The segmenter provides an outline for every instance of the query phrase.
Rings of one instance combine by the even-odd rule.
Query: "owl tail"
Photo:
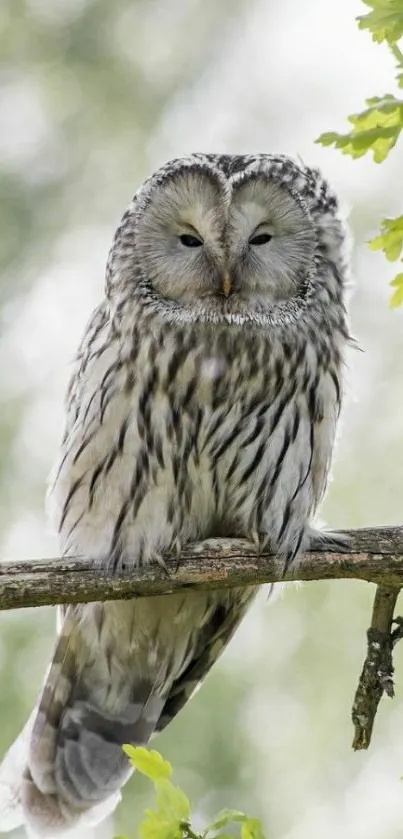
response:
[[[100,694],[96,678],[109,669],[102,663],[107,652],[101,649],[95,662],[92,649],[83,645],[83,630],[76,618],[77,611],[69,609],[60,635],[38,707],[20,736],[8,752],[0,769],[0,831],[8,831],[24,822],[30,837],[51,837],[68,834],[72,829],[93,825],[103,820],[114,810],[120,799],[120,789],[130,776],[132,770],[122,748],[126,742],[145,746],[155,729],[165,701],[145,679],[136,680],[129,668],[125,679],[133,677],[129,692],[122,687],[122,695],[126,697],[114,714],[108,706],[108,684],[105,676],[104,691]],[[101,695],[106,701],[99,701]]]

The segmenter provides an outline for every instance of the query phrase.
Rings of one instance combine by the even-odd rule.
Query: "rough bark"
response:
[[[298,580],[304,581],[355,578],[382,585],[386,588],[400,588],[403,584],[403,527],[386,527],[346,531],[351,540],[343,552],[329,551],[306,553],[285,576],[280,564],[266,552],[257,555],[255,546],[243,540],[213,539],[184,548],[180,557],[166,557],[167,573],[155,565],[112,576],[99,570],[90,561],[79,559],[53,559],[0,563],[0,610],[49,605],[167,594],[185,589],[245,586],[279,581]]]

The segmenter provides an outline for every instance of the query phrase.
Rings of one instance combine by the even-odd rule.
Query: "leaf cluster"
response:
[[[375,96],[366,100],[366,108],[359,113],[350,115],[348,119],[352,127],[348,133],[325,132],[316,141],[325,146],[332,146],[356,159],[370,152],[376,163],[382,163],[396,144],[403,128],[403,99],[390,94],[385,94],[381,97]],[[399,89],[403,89],[403,56],[398,43],[403,36],[403,0],[363,0],[364,4],[370,9],[368,13],[357,18],[359,29],[368,30],[376,43],[386,43],[397,63],[397,83]],[[372,250],[382,250],[389,261],[394,261],[401,258],[403,243],[403,216],[395,219],[384,219],[381,223],[381,232],[369,244]],[[391,300],[391,306],[395,307],[403,304],[403,272],[399,272],[391,283],[394,290]]]
[[[184,791],[171,782],[172,766],[156,751],[145,748],[128,745],[123,747],[133,767],[153,781],[156,797],[154,809],[147,809],[144,818],[139,827],[139,839],[239,839],[265,839],[260,821],[236,810],[222,810],[201,833],[192,826],[191,805]],[[127,837],[121,836],[115,839],[127,839]]]

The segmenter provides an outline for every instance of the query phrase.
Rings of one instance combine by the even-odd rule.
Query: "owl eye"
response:
[[[200,239],[190,234],[183,234],[179,236],[179,238],[182,244],[186,247],[193,248],[197,248],[203,246],[203,240]]]
[[[272,238],[272,236],[265,232],[263,233],[257,234],[251,237],[249,241],[249,244],[255,246],[263,245],[268,243]]]

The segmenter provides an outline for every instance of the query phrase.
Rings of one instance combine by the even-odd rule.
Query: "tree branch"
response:
[[[352,718],[354,729],[353,750],[367,749],[371,740],[373,725],[378,705],[384,691],[390,698],[394,698],[394,688],[393,677],[394,671],[392,655],[394,640],[392,629],[395,605],[399,594],[399,589],[379,585],[376,590],[372,616],[371,625],[367,632],[367,655],[365,660],[354,700],[352,711]]]
[[[355,731],[353,748],[360,749],[369,747],[377,707],[383,692],[393,697],[393,646],[403,635],[403,619],[394,619],[394,609],[399,591],[403,584],[403,527],[385,527],[345,531],[350,540],[342,553],[337,549],[306,553],[285,575],[281,564],[263,550],[258,556],[254,544],[241,539],[212,539],[185,547],[179,557],[165,557],[166,571],[158,564],[113,575],[99,569],[91,561],[74,558],[0,563],[0,610],[37,606],[97,601],[156,595],[166,595],[178,591],[252,585],[291,580],[359,579],[377,584],[371,626],[368,631],[368,649],[355,697],[352,714]],[[392,632],[392,622],[398,623],[398,629]]]
[[[403,527],[386,527],[345,531],[351,539],[343,553],[329,551],[306,553],[284,577],[280,564],[265,551],[257,556],[255,546],[245,540],[213,539],[184,548],[180,557],[166,557],[169,574],[165,574],[159,566],[155,565],[112,576],[96,567],[90,561],[78,559],[58,559],[0,563],[0,610],[67,603],[78,603],[111,599],[123,599],[132,597],[169,594],[175,591],[253,585],[286,580],[317,580],[354,578],[380,584],[387,588],[400,588],[403,584]]]

